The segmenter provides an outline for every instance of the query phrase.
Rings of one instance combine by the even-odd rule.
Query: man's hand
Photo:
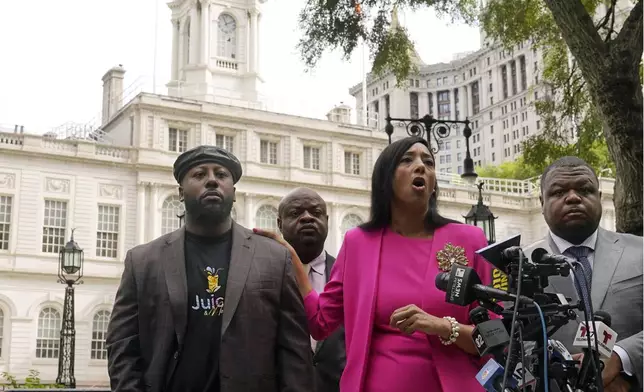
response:
[[[619,355],[613,352],[609,360],[605,362],[605,366],[602,373],[602,377],[604,386],[605,387],[610,384],[619,376],[622,369],[622,363]]]
[[[631,387],[629,382],[620,375],[618,375],[618,376],[614,378],[612,382],[611,382],[607,385],[605,385],[604,390],[606,392],[629,392]]]

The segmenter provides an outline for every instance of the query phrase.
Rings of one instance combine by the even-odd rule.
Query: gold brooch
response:
[[[459,264],[464,266],[468,266],[468,260],[465,254],[465,249],[459,246],[455,246],[448,242],[445,247],[437,253],[437,257],[439,269],[445,272],[449,272],[453,264]]]

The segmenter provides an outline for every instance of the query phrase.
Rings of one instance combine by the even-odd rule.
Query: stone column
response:
[[[254,210],[254,201],[253,194],[247,193],[246,192],[244,202],[245,200],[245,213],[246,227],[252,228],[255,226],[253,210]]]
[[[189,56],[188,63],[192,65],[197,64],[199,60],[199,45],[198,47],[199,39],[199,17],[197,7],[195,2],[192,7],[190,11],[190,28],[189,51]]]
[[[418,98],[419,118],[421,118],[427,114],[429,114],[428,111],[428,97],[427,93],[423,92],[418,92]]]
[[[140,245],[146,242],[145,235],[146,224],[145,217],[145,209],[146,185],[145,183],[138,183],[137,188],[137,230],[136,245]]]
[[[432,100],[432,109],[433,117],[437,118],[438,116],[438,103],[437,105],[438,99],[438,90],[432,92],[433,99]]]
[[[151,227],[148,233],[148,240],[156,239],[160,234],[159,220],[159,215],[158,200],[160,192],[159,185],[157,184],[152,184],[152,199],[149,207],[149,211],[151,218]]]
[[[249,73],[257,73],[257,57],[258,49],[257,45],[258,37],[258,17],[259,13],[257,9],[250,10],[250,33],[249,56]]]
[[[172,48],[171,81],[178,80],[178,71],[180,66],[179,61],[180,60],[179,53],[180,28],[179,20],[173,18],[172,23]]]
[[[459,92],[458,94],[459,98],[459,110],[460,116],[459,120],[464,120],[467,116],[466,101],[467,103],[466,91],[465,87],[460,87],[458,88]]]
[[[186,28],[187,22],[187,18],[184,18],[183,21],[180,21],[179,30],[179,38],[177,60],[177,80],[183,80],[183,75],[184,63],[188,60],[184,58],[185,54],[186,36],[187,33]]]
[[[512,81],[512,75],[510,62],[506,62],[506,74],[508,94],[508,98],[513,96]]]
[[[473,104],[472,106],[473,101],[471,92],[472,90],[471,83],[468,83],[466,94],[467,100],[467,112],[469,117],[471,117],[473,114]]]
[[[458,120],[457,116],[456,115],[456,101],[455,103],[456,96],[454,92],[455,88],[450,88],[449,93],[450,91],[450,115],[452,120]],[[460,99],[460,94],[459,96],[459,101]]]
[[[201,0],[201,20],[200,25],[201,29],[200,40],[201,47],[200,52],[200,63],[204,65],[208,65],[210,57],[209,52],[209,39],[210,17],[210,0]]]

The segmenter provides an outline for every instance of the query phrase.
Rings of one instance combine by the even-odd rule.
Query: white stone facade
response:
[[[260,84],[258,50],[261,1],[176,0],[171,3],[173,27],[172,79],[168,84],[169,96],[142,93],[124,103],[122,66],[113,68],[104,75],[103,114],[101,127],[71,125],[43,136],[24,133],[22,128],[0,129],[0,370],[23,380],[30,369],[40,370],[43,382],[53,382],[56,376],[64,287],[57,282],[58,248],[69,240],[73,228],[76,242],[85,250],[84,284],[77,286],[75,298],[76,340],[76,377],[78,386],[107,386],[105,331],[127,250],[177,228],[181,207],[171,167],[178,154],[200,144],[214,144],[231,150],[242,162],[244,175],[238,186],[233,216],[241,225],[276,229],[277,205],[281,197],[297,186],[308,186],[318,191],[328,204],[329,232],[326,246],[328,253],[337,254],[344,232],[368,218],[370,175],[376,159],[388,141],[381,127],[350,125],[348,107],[338,107],[329,114],[329,121],[318,120],[267,112],[256,100]],[[497,163],[491,154],[501,157],[502,141],[488,148],[489,138],[475,135],[492,134],[497,138],[524,124],[503,129],[499,123],[526,111],[532,90],[523,87],[506,99],[495,98],[494,104],[485,104],[499,93],[500,66],[523,54],[526,60],[526,77],[531,80],[532,51],[524,47],[513,56],[485,49],[457,62],[434,67],[410,81],[419,100],[416,109],[422,114],[429,109],[428,93],[459,89],[466,98],[477,81],[482,99],[476,114],[470,100],[450,103],[450,112],[474,121],[473,149],[480,148],[473,158],[477,161]],[[487,183],[483,200],[498,217],[495,234],[499,239],[521,231],[524,245],[544,236],[547,230],[540,213],[537,181],[481,179]],[[478,190],[458,178],[457,154],[465,152],[462,139],[452,135],[453,148],[439,152],[439,158],[454,153],[450,165],[439,160],[439,208],[444,215],[459,220],[478,199]],[[391,93],[391,116],[410,116],[409,91],[395,90],[393,81],[371,81],[369,98],[374,102]],[[614,231],[613,179],[601,179],[604,210],[603,227]],[[489,83],[494,84],[492,93],[486,90]],[[525,120],[534,122],[533,113]]]
[[[202,143],[219,144],[232,150],[243,163],[244,177],[238,184],[234,214],[237,221],[247,227],[274,227],[278,200],[296,186],[308,186],[317,190],[328,203],[330,226],[327,249],[332,254],[336,254],[345,231],[366,219],[368,212],[370,175],[375,159],[386,143],[382,133],[335,123],[165,97],[142,94],[122,109],[104,129],[116,141],[132,141],[132,146],[107,145],[80,139],[61,140],[27,133],[0,133],[0,370],[24,378],[29,369],[39,369],[44,380],[53,381],[57,370],[57,352],[64,287],[56,282],[58,255],[52,251],[69,239],[71,229],[75,228],[75,239],[85,252],[84,283],[76,288],[76,374],[79,385],[107,385],[105,353],[103,346],[104,332],[127,249],[150,240],[178,226],[177,186],[171,174],[171,166],[180,151]],[[529,243],[545,234],[546,229],[540,213],[536,182],[484,179],[488,185],[483,198],[497,216],[497,239],[521,232],[525,243]],[[439,175],[441,212],[445,215],[459,220],[477,200],[477,188],[464,184],[457,176]],[[602,179],[605,228],[614,229],[611,179]]]

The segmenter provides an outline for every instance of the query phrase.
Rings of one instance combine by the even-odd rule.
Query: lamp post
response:
[[[75,352],[75,329],[74,306],[74,285],[82,283],[81,279],[83,275],[83,251],[74,240],[74,233],[75,229],[72,229],[70,239],[65,246],[60,249],[59,257],[58,282],[66,285],[63,312],[62,325],[60,335],[60,342],[58,364],[58,374],[56,380],[56,384],[63,385],[67,388],[76,388],[76,382],[74,374]]]
[[[438,152],[438,148],[432,147],[432,137],[437,145],[443,142],[438,140],[446,138],[451,134],[451,128],[455,128],[460,125],[464,125],[463,134],[465,138],[466,154],[463,164],[463,172],[460,177],[468,182],[473,184],[478,176],[474,169],[474,164],[470,152],[469,139],[472,135],[472,131],[469,125],[470,121],[466,119],[462,121],[456,120],[442,120],[433,118],[430,114],[418,119],[411,119],[393,118],[389,116],[385,117],[386,123],[385,130],[389,139],[389,144],[391,144],[391,137],[394,131],[394,127],[391,122],[397,122],[400,127],[404,126],[408,135],[424,138],[428,141],[431,150],[434,154]]]
[[[483,204],[482,189],[485,183],[480,182],[477,186],[479,192],[478,203],[472,206],[470,210],[466,216],[464,216],[466,224],[477,226],[483,229],[489,244],[495,243],[495,227],[494,220],[497,219],[486,205]]]

